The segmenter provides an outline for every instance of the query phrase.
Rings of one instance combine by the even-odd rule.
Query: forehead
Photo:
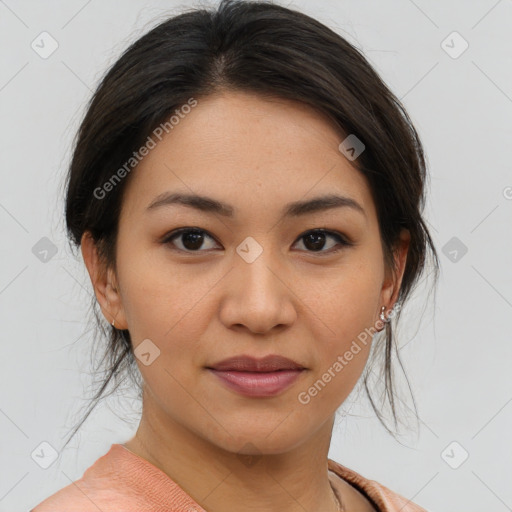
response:
[[[275,98],[263,98],[257,95],[238,92],[227,92],[197,100],[197,105],[186,114],[182,114],[169,132],[163,136],[161,141],[154,137],[156,145],[140,162],[132,173],[124,195],[123,208],[140,215],[156,197],[166,192],[177,192],[214,197],[234,205],[236,214],[266,211],[280,211],[283,204],[327,194],[335,193],[351,197],[363,206],[369,216],[374,215],[373,202],[366,179],[337,148],[346,135],[322,114],[301,103]]]

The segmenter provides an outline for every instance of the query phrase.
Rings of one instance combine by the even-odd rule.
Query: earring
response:
[[[382,322],[387,323],[391,322],[390,321],[390,319],[385,317],[384,312],[386,306],[382,306],[380,314],[380,318]]]
[[[111,325],[114,327],[116,326],[114,326],[115,322],[115,319],[113,320]]]

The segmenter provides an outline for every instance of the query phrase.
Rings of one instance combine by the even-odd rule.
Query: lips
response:
[[[279,394],[292,385],[306,369],[300,364],[283,356],[271,355],[259,359],[243,355],[227,359],[207,368],[227,389],[248,397],[271,397]]]
[[[270,354],[262,358],[256,358],[244,355],[236,356],[226,359],[207,368],[222,371],[260,372],[271,372],[283,370],[299,370],[306,369],[302,365],[290,359],[283,356]]]

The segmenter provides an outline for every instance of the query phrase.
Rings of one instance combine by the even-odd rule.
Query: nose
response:
[[[270,251],[265,251],[254,261],[249,263],[236,255],[235,266],[225,278],[223,300],[221,301],[220,314],[221,320],[228,329],[246,329],[255,334],[263,334],[289,326],[295,321],[297,316],[295,304],[296,296],[291,288],[292,284],[274,258],[267,257]]]

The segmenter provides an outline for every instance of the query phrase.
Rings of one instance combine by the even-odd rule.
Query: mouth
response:
[[[205,368],[217,378],[226,388],[244,396],[257,397],[268,397],[275,396],[283,392],[293,384],[307,369],[302,365],[288,358],[277,355],[270,355],[259,359],[244,355],[230,358]]]
[[[241,371],[219,370],[208,368],[208,370],[218,378],[228,388],[244,396],[259,397],[265,397],[274,396],[279,394],[292,385],[306,369],[285,370],[285,369],[268,372],[251,372]]]

